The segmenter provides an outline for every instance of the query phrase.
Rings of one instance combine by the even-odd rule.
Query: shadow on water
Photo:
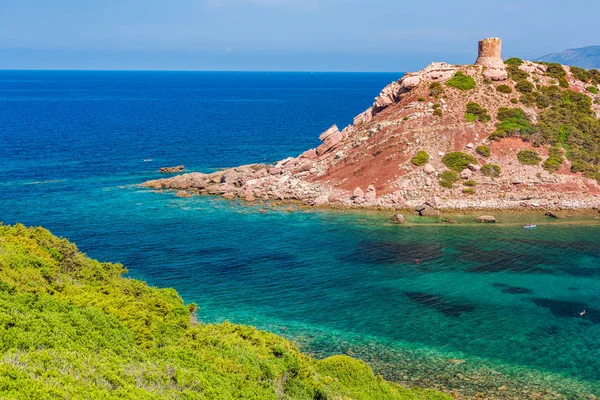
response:
[[[443,249],[441,245],[435,244],[427,244],[415,242],[407,242],[403,243],[399,242],[384,241],[378,242],[369,241],[359,242],[357,247],[351,252],[341,256],[340,260],[344,262],[379,265],[385,265],[399,263],[413,262],[418,259],[420,261],[430,261],[442,257],[443,253]]]
[[[551,274],[555,272],[554,270],[540,266],[554,263],[553,259],[538,253],[526,254],[500,249],[488,250],[475,246],[458,246],[459,253],[455,257],[464,263],[478,263],[478,265],[466,268],[466,272],[479,273],[510,272],[534,274]]]
[[[448,317],[459,317],[464,313],[470,313],[475,311],[475,305],[464,303],[460,304],[455,302],[448,301],[442,296],[419,292],[404,292],[405,295],[413,302],[437,311]]]
[[[536,298],[531,301],[538,306],[546,308],[555,316],[565,318],[578,318],[592,322],[594,324],[600,324],[600,311],[591,308],[586,303],[579,302],[551,299],[546,299]],[[581,315],[580,314],[585,310],[585,314]]]
[[[500,283],[494,283],[493,286],[501,289],[502,293],[511,294],[532,294],[533,292],[531,289],[520,287],[511,286],[506,284]]]

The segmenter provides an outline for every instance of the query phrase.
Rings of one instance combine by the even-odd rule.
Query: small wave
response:
[[[24,183],[27,185],[33,185],[48,184],[53,183],[62,182],[65,180],[48,180],[44,181],[37,181]]]

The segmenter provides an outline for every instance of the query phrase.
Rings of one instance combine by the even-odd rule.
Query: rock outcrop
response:
[[[521,165],[516,157],[520,150],[535,150],[543,160],[548,157],[548,147],[534,148],[531,143],[516,137],[507,137],[493,142],[488,137],[496,129],[498,110],[502,107],[510,108],[521,107],[531,123],[535,123],[541,110],[532,105],[513,103],[518,100],[515,81],[508,79],[501,57],[501,39],[485,39],[479,43],[479,54],[475,65],[460,66],[436,62],[417,72],[409,73],[384,88],[374,102],[373,106],[356,116],[353,124],[341,130],[334,124],[320,135],[321,145],[296,157],[289,157],[270,165],[260,164],[247,165],[207,174],[193,173],[147,182],[143,186],[159,189],[185,190],[191,193],[214,195],[251,201],[282,200],[299,201],[309,205],[351,207],[369,207],[420,210],[426,214],[437,215],[440,209],[510,209],[533,208],[544,210],[600,207],[600,186],[598,182],[571,171],[568,159],[554,172],[548,172],[539,165]],[[530,76],[526,79],[533,85],[550,86],[556,83],[548,74],[547,66],[526,61],[517,68]],[[467,165],[456,171],[458,181],[450,182],[444,178],[449,173],[443,159],[446,154],[459,151],[472,157]],[[600,97],[593,94],[565,68],[567,82],[571,90],[583,93],[597,102],[592,107],[600,116]],[[489,116],[489,121],[467,120],[465,115],[467,104],[473,102],[479,104]],[[463,91],[446,83],[459,72],[473,80],[476,88]],[[425,151],[429,158],[423,163],[411,161],[418,151]],[[489,155],[482,156],[476,150],[484,145],[489,149]],[[501,83],[511,90],[495,90]],[[490,173],[490,165],[496,165],[498,173]]]
[[[178,166],[172,167],[164,167],[160,168],[159,172],[164,173],[178,173],[183,171],[184,170],[184,166],[182,165]]]

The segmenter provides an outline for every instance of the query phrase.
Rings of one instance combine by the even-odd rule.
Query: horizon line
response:
[[[213,69],[105,69],[87,68],[83,69],[75,68],[8,68],[6,69],[0,68],[0,72],[30,71],[31,72],[35,71],[72,72],[220,72],[243,73],[306,73],[313,74],[336,73],[401,73],[405,74],[408,71],[369,71],[363,70],[357,71],[345,70],[241,70],[225,69],[221,70]]]

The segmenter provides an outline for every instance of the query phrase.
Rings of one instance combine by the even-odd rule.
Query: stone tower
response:
[[[501,56],[502,42],[500,38],[486,38],[483,40],[478,42],[478,57],[475,64],[489,68],[495,68],[504,69],[504,64]]]

